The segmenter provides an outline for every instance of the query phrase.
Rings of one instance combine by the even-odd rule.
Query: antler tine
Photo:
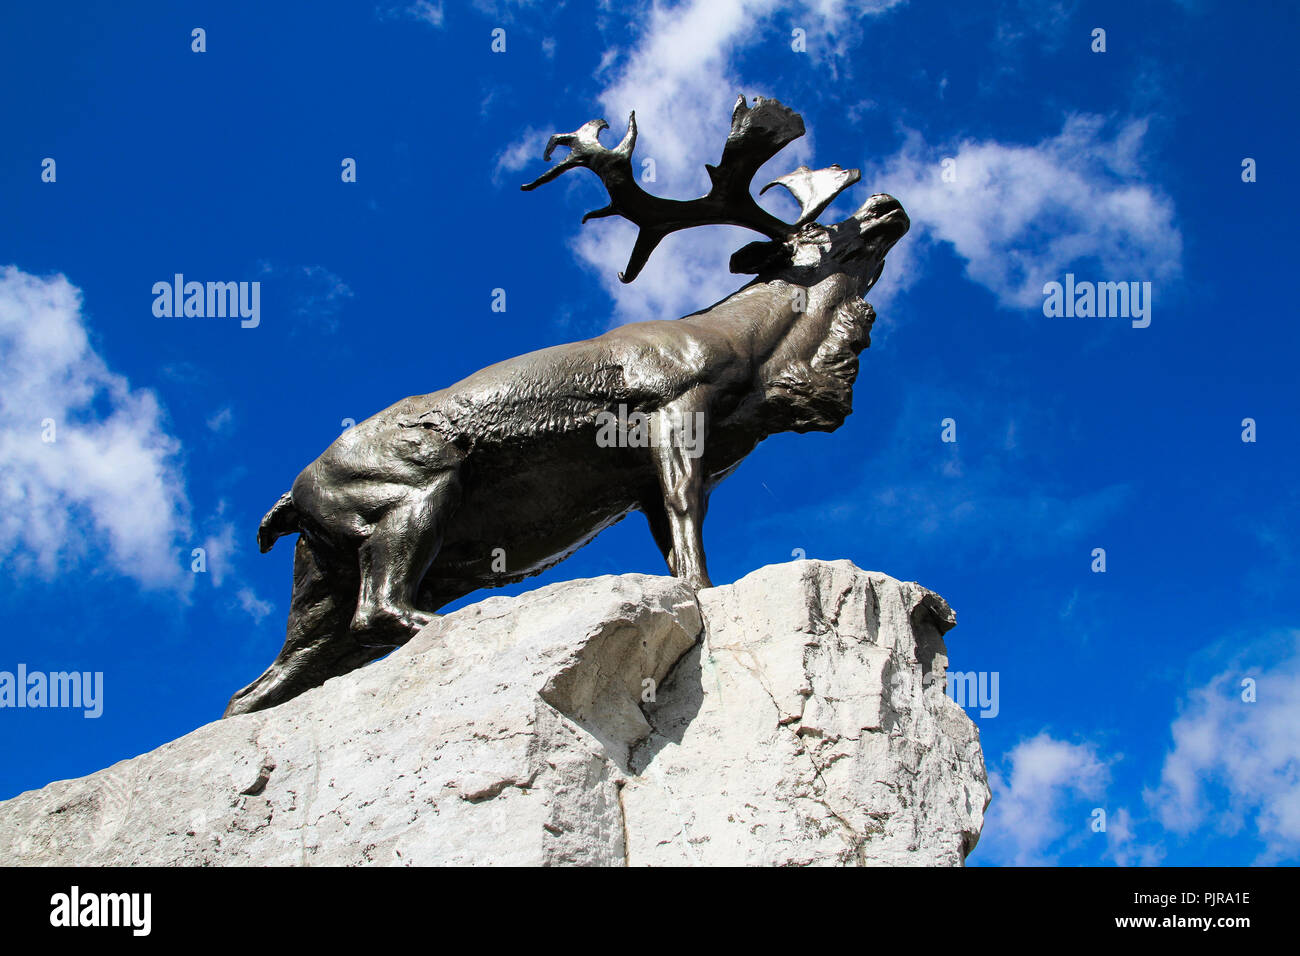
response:
[[[631,148],[623,149],[627,139],[613,150],[606,149],[599,141],[598,134],[609,127],[604,119],[596,119],[588,122],[572,133],[555,134],[549,138],[544,154],[544,159],[549,162],[556,146],[568,147],[570,151],[566,157],[533,181],[520,187],[525,191],[529,191],[554,179],[569,169],[584,166],[600,172],[605,155],[630,157]],[[630,120],[629,133],[635,143],[634,120]]]
[[[814,221],[839,193],[858,182],[860,178],[860,169],[842,169],[837,163],[829,167],[814,171],[805,165],[768,183],[759,191],[762,195],[774,186],[780,185],[789,191],[801,205],[801,213],[794,225],[800,228]]]
[[[582,220],[618,215],[639,226],[639,233],[626,268],[618,277],[626,283],[635,279],[660,241],[670,233],[697,225],[720,224],[743,226],[777,240],[788,238],[798,228],[778,219],[759,206],[750,193],[751,180],[759,168],[789,142],[805,133],[801,117],[777,101],[757,98],[751,109],[741,94],[733,110],[732,126],[718,166],[706,166],[712,185],[707,195],[688,201],[666,199],[646,193],[635,180],[630,159],[638,136],[634,111],[629,118],[627,132],[618,146],[610,150],[599,142],[599,133],[609,126],[604,120],[591,120],[572,133],[554,135],[549,139],[544,158],[548,160],[556,146],[568,146],[570,154],[522,189],[528,191],[551,181],[570,168],[587,167],[598,175],[611,199],[609,205],[585,214]]]

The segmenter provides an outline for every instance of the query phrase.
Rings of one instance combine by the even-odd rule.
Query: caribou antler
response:
[[[772,187],[779,185],[787,189],[801,205],[801,213],[794,225],[800,227],[813,222],[840,192],[859,181],[860,169],[845,170],[834,164],[827,168],[814,171],[804,166],[769,183],[760,190],[760,196]]]
[[[687,201],[667,199],[646,193],[635,180],[630,160],[637,136],[635,113],[630,114],[627,133],[615,149],[604,148],[597,136],[609,125],[603,120],[591,120],[573,133],[552,135],[543,156],[548,162],[556,146],[569,147],[568,156],[523,188],[526,192],[552,180],[570,168],[587,167],[599,176],[611,200],[608,206],[585,214],[583,221],[617,214],[639,226],[638,237],[620,281],[633,282],[660,241],[672,232],[698,225],[723,224],[746,227],[777,241],[787,239],[813,218],[842,190],[858,180],[858,171],[832,168],[811,173],[806,167],[773,182],[788,187],[804,209],[795,225],[781,221],[760,207],[749,191],[751,182],[758,169],[791,141],[805,134],[801,116],[776,100],[757,97],[752,109],[740,95],[733,110],[731,129],[718,166],[706,165],[712,186],[706,196]]]

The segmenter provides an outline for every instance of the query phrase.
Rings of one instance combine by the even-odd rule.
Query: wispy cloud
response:
[[[381,20],[406,19],[418,21],[439,30],[444,26],[445,14],[443,3],[430,0],[413,0],[413,2],[402,4],[383,4],[377,8],[376,13]]]
[[[493,179],[499,186],[505,182],[508,174],[514,174],[528,167],[535,167],[539,171],[543,168],[542,159],[546,144],[551,133],[530,126],[521,133],[517,139],[498,154],[494,167]],[[516,188],[523,183],[522,177],[520,183],[513,184]]]
[[[229,522],[222,522],[219,527],[205,538],[202,545],[205,557],[205,569],[208,574],[214,587],[222,587],[235,550],[235,529]]]
[[[442,27],[444,20],[444,11],[442,3],[434,3],[429,0],[417,0],[407,8],[408,15],[416,19],[438,28]]]
[[[251,587],[245,586],[238,589],[236,593],[236,599],[240,608],[252,618],[255,624],[259,624],[274,612],[274,605],[257,597]]]
[[[891,431],[881,439],[878,452],[845,477],[842,490],[834,496],[787,510],[775,509],[761,522],[774,528],[818,527],[831,534],[838,528],[855,539],[900,539],[927,550],[940,549],[954,557],[973,554],[1030,557],[1072,547],[1122,512],[1133,497],[1134,486],[1122,482],[1093,487],[1056,474],[1050,445],[1042,440],[1048,429],[1066,428],[1047,409],[985,404],[941,388],[912,383]],[[945,419],[952,416],[955,442],[941,442]],[[1013,423],[1017,424],[1015,443],[1006,442]]]
[[[1067,26],[1078,4],[1072,0],[1011,0],[1003,5],[997,23],[993,49],[1004,58],[1004,70],[1010,72],[1015,59],[1024,45],[1033,42],[1039,49],[1049,52],[1059,49],[1067,38]],[[1078,39],[1082,42],[1083,33]]]
[[[1165,757],[1159,785],[1147,791],[1147,803],[1165,828],[1184,835],[1207,826],[1226,836],[1248,831],[1266,846],[1258,862],[1268,864],[1300,856],[1300,686],[1300,631],[1292,630],[1252,644],[1229,667],[1189,691],[1171,728],[1173,745]]]
[[[341,277],[322,265],[305,265],[293,267],[281,267],[263,260],[259,265],[261,275],[272,277],[283,284],[286,290],[285,295],[294,316],[300,322],[293,330],[297,332],[308,324],[313,333],[334,333],[340,325],[338,316],[348,301],[354,297],[353,291]]]
[[[1060,132],[1033,145],[967,140],[941,145],[928,145],[917,131],[910,132],[902,149],[871,174],[871,182],[903,199],[913,222],[913,236],[903,254],[914,260],[893,272],[894,286],[919,274],[917,258],[924,243],[948,242],[964,261],[968,279],[991,290],[1005,307],[1041,307],[1044,283],[1085,265],[1099,269],[1097,279],[1159,282],[1179,275],[1183,242],[1171,199],[1156,186],[1143,181],[1139,159],[1148,123],[1137,119],[1117,124],[1097,116],[1068,116]],[[943,160],[950,160],[950,181],[945,181]]]
[[[1018,866],[1053,865],[1064,851],[1093,835],[1090,812],[1103,797],[1110,778],[1110,769],[1092,744],[1069,742],[1043,732],[1016,745],[1004,758],[1001,770],[992,770],[989,775],[992,798],[979,847],[981,861]]]
[[[1161,844],[1144,843],[1138,836],[1139,821],[1135,820],[1127,807],[1120,807],[1107,815],[1105,835],[1107,844],[1106,854],[1119,866],[1141,866],[1146,867],[1159,865],[1165,857],[1167,849]]]
[[[239,558],[250,549],[240,543],[251,540],[251,534],[241,534],[227,517],[228,503],[221,499],[215,512],[206,523],[209,530],[203,541],[207,578],[214,589],[223,589],[229,581],[234,591],[234,600],[230,607],[236,607],[253,617],[255,623],[259,623],[275,609],[271,603],[258,598],[252,587],[247,584],[239,570]]]
[[[206,419],[206,426],[213,432],[219,434],[226,433],[232,427],[234,419],[233,409],[228,405],[222,407]]]
[[[301,266],[300,274],[305,278],[304,286],[298,294],[295,309],[297,314],[308,316],[318,321],[336,325],[335,317],[345,302],[353,297],[354,293],[341,277],[321,265]]]

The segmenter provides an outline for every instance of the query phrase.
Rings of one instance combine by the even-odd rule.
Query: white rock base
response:
[[[839,562],[802,561],[762,568],[735,583],[694,594],[673,578],[632,574],[560,583],[513,598],[494,597],[439,619],[391,656],[267,711],[214,722],[143,756],[0,803],[0,862],[11,865],[422,865],[473,864],[562,865],[960,865],[977,841],[989,795],[977,728],[942,689],[948,659],[942,634],[956,622],[944,600],[924,588]]]

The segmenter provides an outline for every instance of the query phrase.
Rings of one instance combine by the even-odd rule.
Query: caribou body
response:
[[[875,314],[861,296],[878,280],[886,254],[910,225],[899,202],[875,194],[846,220],[826,227],[814,221],[835,195],[858,180],[857,170],[802,168],[778,181],[802,203],[796,223],[783,223],[757,205],[748,188],[761,164],[805,130],[799,116],[773,99],[748,105],[739,99],[721,164],[709,169],[714,188],[702,199],[677,202],[647,195],[633,180],[630,159],[636,135],[635,116],[621,145],[607,150],[597,140],[603,120],[553,138],[546,151],[568,145],[570,155],[524,189],[533,188],[578,165],[595,170],[610,193],[611,205],[586,217],[620,214],[641,226],[623,281],[633,280],[663,235],[695,224],[726,223],[748,226],[768,236],[733,255],[732,270],[757,277],[720,303],[684,318],[624,325],[594,339],[547,348],[498,363],[442,390],[402,400],[343,433],[295,482],[263,520],[257,537],[264,552],[283,534],[297,533],[293,593],[284,648],[262,677],[232,697],[226,716],[269,707],[393,650],[433,618],[433,611],[470,592],[524,579],[559,562],[632,511],[641,511],[671,573],[698,589],[710,587],[701,531],[710,493],[764,437],[782,431],[835,430],[851,411],[851,390]],[[648,427],[645,443],[601,440],[611,417],[632,409]]]

